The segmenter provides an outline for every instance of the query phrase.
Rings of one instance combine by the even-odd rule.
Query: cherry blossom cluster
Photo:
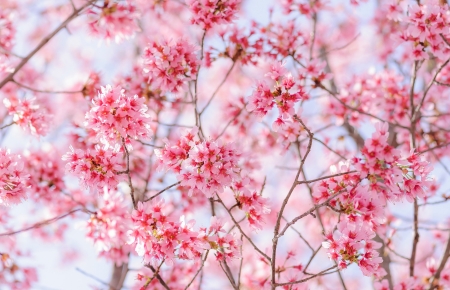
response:
[[[0,253],[0,283],[4,286],[9,286],[9,289],[31,289],[34,283],[38,281],[38,276],[37,272],[35,268],[21,266],[16,263],[8,253]]]
[[[427,179],[431,168],[426,161],[417,154],[413,152],[402,158],[399,152],[387,143],[388,137],[388,124],[377,123],[377,130],[372,136],[372,138],[366,140],[365,145],[361,151],[365,159],[357,158],[353,159],[354,165],[361,178],[366,178],[370,183],[370,189],[383,194],[386,200],[395,201],[404,198],[410,202],[417,197],[422,198],[426,197],[424,188],[428,187],[429,183]]]
[[[100,74],[96,72],[92,72],[91,74],[90,72],[88,79],[84,85],[82,91],[83,96],[84,96],[91,100],[98,96],[98,95],[101,90],[101,78]]]
[[[408,125],[409,119],[409,96],[408,87],[403,83],[404,78],[393,71],[384,71],[380,73],[373,73],[362,75],[352,77],[340,91],[338,96],[339,100],[332,98],[329,103],[329,109],[333,116],[339,124],[343,123],[345,118],[348,118],[349,123],[353,125],[359,125],[363,120],[367,120],[367,116],[362,112],[376,113],[381,115],[383,119],[400,124]],[[418,95],[413,96],[414,101],[418,100]]]
[[[426,289],[429,287],[428,278],[421,279],[415,275],[414,277],[408,277],[403,279],[394,285],[393,290],[419,289],[418,290]],[[444,287],[441,289],[445,289],[450,286],[450,276],[449,269],[447,268],[442,271],[441,276],[438,287]],[[375,290],[390,290],[388,280],[384,278],[384,280],[374,283]],[[430,273],[431,277],[434,273]],[[428,269],[428,264],[427,267]]]
[[[272,64],[270,72],[265,75],[271,78],[275,83],[274,90],[270,89],[266,82],[259,82],[249,101],[247,108],[261,118],[268,114],[275,105],[278,109],[279,113],[277,119],[274,121],[272,126],[274,131],[279,132],[283,141],[293,142],[301,134],[303,127],[298,121],[293,118],[296,114],[295,110],[295,106],[300,100],[309,99],[302,85],[296,83],[291,73],[286,73],[285,64],[277,63],[273,65]]]
[[[0,10],[0,48],[4,49],[8,51],[12,48],[15,35],[15,29],[12,22],[12,15],[8,10],[4,9],[3,8],[1,12]]]
[[[110,190],[115,189],[121,180],[123,175],[118,174],[125,168],[121,152],[121,146],[117,145],[113,148],[106,149],[98,145],[96,145],[94,150],[89,149],[85,150],[70,148],[71,151],[67,152],[62,158],[65,161],[67,161],[66,170],[79,178],[82,185],[83,185],[87,188],[95,189],[101,192],[103,191],[105,186]]]
[[[192,18],[191,20],[193,24],[197,24],[205,30],[209,29],[216,25],[225,24],[229,23],[234,19],[239,7],[241,0],[186,0],[186,4],[187,3],[192,14]]]
[[[249,190],[250,186],[248,177],[242,175],[243,165],[239,164],[242,154],[236,149],[232,143],[224,144],[214,141],[199,141],[195,138],[199,129],[195,128],[177,140],[176,144],[166,143],[165,148],[154,150],[159,159],[160,167],[173,170],[181,182],[180,185],[188,189],[188,196],[202,194],[209,198],[224,191],[226,187],[232,188],[239,208],[246,212],[246,216],[251,227],[255,229],[260,229],[265,215],[270,213],[267,199]]]
[[[410,44],[411,54],[416,60],[423,60],[429,58],[428,53],[436,57],[441,60],[445,60],[449,58],[450,54],[450,48],[448,45],[448,40],[450,36],[450,32],[448,29],[449,21],[448,17],[449,9],[448,4],[442,5],[437,1],[428,1],[427,5],[412,5],[408,11],[408,16],[406,20],[409,24],[407,31],[399,36],[402,40],[406,41]]]
[[[93,105],[90,110],[86,115],[86,120],[85,125],[96,132],[98,139],[102,141],[105,145],[114,146],[124,142],[129,143],[131,139],[146,139],[150,138],[151,131],[149,123],[149,115],[145,114],[148,109],[144,103],[144,99],[135,95],[132,97],[126,96],[124,91],[119,87],[113,88],[109,84],[105,87],[101,87],[101,91],[96,98],[92,101]]]
[[[88,15],[90,18],[89,26],[90,30],[93,34],[109,41],[109,40],[113,39],[118,42],[130,37],[140,30],[137,24],[137,19],[139,15],[135,6],[129,1],[105,0],[102,7],[88,10]]]
[[[167,92],[177,92],[184,87],[185,83],[190,80],[195,79],[198,70],[199,62],[196,52],[197,51],[196,47],[185,40],[181,39],[175,42],[165,40],[161,42],[151,42],[145,49],[143,57],[144,65],[144,73],[148,74],[148,81],[152,87]]]
[[[29,174],[24,172],[24,163],[19,155],[12,154],[7,150],[0,148],[0,204],[5,205],[12,205],[17,204],[27,198],[26,192],[28,179],[30,178]]]
[[[200,262],[199,261],[189,262],[177,260],[170,268],[166,268],[162,267],[159,270],[159,275],[165,282],[170,289],[177,290],[181,290],[185,289],[187,284],[191,283],[190,287],[194,288],[198,287],[200,283],[196,280],[192,281],[192,278],[198,270]],[[154,278],[155,275],[153,271],[147,267],[143,267],[136,276],[136,285],[130,289],[135,290],[142,290],[151,289],[162,290],[164,289],[158,280]]]
[[[331,233],[326,235],[326,242],[323,243],[323,247],[328,249],[329,258],[337,262],[339,269],[345,269],[349,264],[354,263],[358,264],[359,267],[365,276],[369,276],[374,275],[379,278],[385,275],[385,271],[380,265],[382,259],[377,250],[381,247],[381,243],[376,242],[372,240],[375,236],[375,232],[372,231],[369,226],[362,222],[356,223],[351,223],[344,221],[337,224],[337,229],[332,235]]]
[[[92,240],[100,256],[104,257],[119,265],[128,260],[128,255],[131,249],[129,245],[126,244],[128,238],[127,234],[130,224],[129,210],[122,193],[119,192],[109,191],[106,188],[103,195],[99,198],[100,200],[97,210],[86,223],[85,227],[87,231],[86,235],[88,239]]]
[[[265,215],[270,214],[271,210],[268,205],[268,199],[263,197],[256,192],[250,192],[249,190],[242,186],[241,187],[242,183],[236,183],[234,187],[233,187],[238,194],[236,196],[236,200],[239,207],[241,209],[245,212],[250,226],[254,229],[261,230],[265,219]]]
[[[234,259],[240,256],[239,251],[240,241],[233,235],[228,233],[223,229],[224,223],[215,217],[211,217],[211,224],[209,228],[201,228],[198,232],[193,229],[195,221],[191,220],[186,222],[182,216],[178,222],[164,213],[165,209],[164,200],[160,199],[145,203],[139,202],[138,207],[132,214],[133,229],[129,233],[129,242],[135,249],[139,256],[143,257],[145,263],[149,263],[155,267],[164,262],[172,264],[175,259],[188,260],[199,259],[205,250],[214,250],[216,254],[217,259],[221,261]]]
[[[301,47],[308,45],[308,38],[304,34],[299,28],[294,21],[289,21],[286,23],[280,23],[272,24],[266,27],[260,27],[260,31],[264,37],[264,43],[268,50],[267,55],[274,59],[278,56],[286,57],[290,55],[296,58],[301,58],[302,55],[299,52]]]
[[[177,173],[182,186],[190,187],[190,194],[202,193],[208,197],[213,197],[216,193],[220,193],[226,187],[241,179],[240,173],[239,160],[241,154],[234,148],[233,144],[221,144],[215,141],[204,141],[202,142],[194,140],[195,135],[198,129],[194,128],[191,132],[179,139],[177,144],[167,143],[163,149],[155,151],[159,159],[160,165],[164,168],[171,169]]]
[[[311,2],[295,0],[283,0],[282,5],[284,9],[284,14],[289,14],[293,12],[298,12],[303,15],[305,15],[311,17],[316,13],[322,9],[323,9],[325,5],[325,1],[321,0]],[[355,0],[350,0],[353,1]]]
[[[252,27],[248,32],[242,30],[238,26],[234,25],[223,30],[220,35],[226,49],[212,48],[205,52],[205,63],[207,67],[210,67],[215,60],[222,57],[231,59],[234,62],[238,61],[244,65],[252,64],[255,65],[258,57],[262,55],[263,45],[263,39],[257,36],[257,32],[255,28]]]
[[[41,103],[43,101],[36,98],[28,99],[21,99],[15,96],[10,96],[7,98],[3,99],[3,103],[8,110],[8,113],[13,116],[13,121],[21,127],[25,131],[37,136],[42,136],[46,135],[49,129],[49,125],[51,120],[51,114],[49,108],[45,104]]]
[[[30,193],[30,197],[40,201],[47,200],[45,201],[52,202],[54,197],[60,195],[65,188],[64,179],[64,167],[60,158],[58,155],[52,153],[55,151],[33,150],[24,153],[24,170],[28,173],[30,178],[27,180],[28,192]]]
[[[424,188],[430,183],[427,179],[431,169],[428,163],[417,154],[413,153],[404,158],[401,157],[399,152],[388,144],[388,123],[376,123],[376,132],[367,140],[361,151],[365,158],[354,158],[351,163],[357,171],[350,171],[349,163],[340,163],[340,170],[342,175],[321,181],[313,195],[316,202],[328,200],[334,195],[340,195],[335,199],[330,201],[329,206],[335,210],[345,214],[344,219],[338,225],[338,231],[326,236],[328,242],[324,244],[328,250],[329,257],[339,263],[339,268],[345,268],[351,263],[357,263],[365,276],[374,275],[378,277],[385,275],[379,265],[382,260],[375,250],[381,246],[372,240],[375,236],[375,232],[385,220],[385,208],[388,201],[397,201],[405,198],[412,203],[414,198],[422,198],[426,197]],[[366,179],[368,183],[359,183]]]

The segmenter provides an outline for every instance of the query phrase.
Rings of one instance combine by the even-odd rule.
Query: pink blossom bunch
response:
[[[332,234],[327,234],[326,237],[327,241],[323,243],[323,247],[327,249],[329,257],[337,263],[340,269],[344,269],[353,263],[357,264],[365,276],[372,276],[381,277],[385,275],[385,271],[380,265],[382,259],[377,250],[381,247],[381,243],[376,242],[372,240],[375,236],[375,234],[368,226],[363,223],[351,223],[344,221],[337,224],[337,230]]]
[[[283,0],[282,2],[283,10],[285,14],[289,14],[293,12],[298,12],[303,15],[305,15],[311,17],[316,13],[322,9],[323,9],[326,4],[326,2],[322,0],[315,1],[313,2],[309,2],[301,0]],[[356,0],[350,0],[352,3]]]
[[[213,141],[193,142],[193,137],[197,129],[196,128],[189,133],[176,144],[167,143],[163,149],[155,151],[162,167],[171,168],[178,173],[178,177],[182,185],[190,188],[189,194],[195,194],[200,193],[204,194],[208,197],[211,197],[218,193],[222,192],[224,188],[231,185],[235,182],[240,180],[240,168],[238,163],[241,155],[234,147],[233,144],[223,144]]]
[[[302,86],[298,83],[296,81],[290,73],[286,73],[286,69],[284,68],[284,64],[275,63],[266,75],[276,82],[272,91],[265,82],[259,82],[249,101],[248,110],[253,112],[262,118],[276,105],[279,111],[279,119],[275,122],[279,127],[278,122],[283,122],[283,120],[290,119],[295,113],[295,104],[302,100],[307,99],[308,97]]]
[[[364,157],[364,161],[358,157],[353,159],[355,168],[360,173],[360,178],[367,178],[370,182],[370,188],[383,194],[386,199],[395,200],[405,198],[411,203],[415,197],[425,197],[425,193],[424,188],[428,186],[427,177],[431,169],[426,161],[422,161],[417,154],[412,153],[406,159],[402,158],[399,152],[387,143],[388,137],[388,124],[377,123],[377,130],[372,136],[372,138],[366,140],[364,148],[361,151]],[[416,177],[422,177],[417,180]]]
[[[146,113],[148,109],[144,103],[144,99],[137,96],[132,97],[126,96],[124,91],[120,87],[112,88],[109,84],[105,87],[101,87],[101,91],[96,98],[92,101],[93,105],[90,110],[86,115],[86,120],[85,125],[96,132],[98,139],[109,146],[113,146],[124,142],[129,143],[131,139],[146,139],[150,138],[151,131],[149,123],[149,117]]]
[[[244,31],[234,24],[233,26],[224,28],[220,35],[224,43],[225,49],[214,48],[208,49],[205,53],[205,63],[207,67],[210,67],[214,61],[222,57],[231,59],[234,62],[238,61],[244,65],[250,65],[248,64],[256,65],[257,59],[263,52],[263,38],[257,36],[256,28],[251,28],[248,32]]]
[[[259,82],[255,90],[251,96],[247,108],[249,111],[254,113],[261,118],[268,114],[275,105],[278,109],[278,116],[272,125],[273,130],[279,133],[281,143],[288,144],[295,141],[302,132],[304,128],[299,121],[294,119],[295,111],[295,106],[299,101],[308,99],[308,96],[304,90],[303,86],[296,82],[293,77],[284,67],[285,63],[276,63],[271,66],[270,71],[265,75],[276,82],[273,90],[264,82]]]
[[[0,48],[2,48],[8,51],[12,48],[15,35],[15,29],[12,22],[12,14],[7,11],[7,10],[2,9],[0,12]]]
[[[127,239],[128,239],[127,232],[130,226],[130,219],[128,211],[128,208],[122,193],[111,191],[104,189],[104,194],[100,197],[100,201],[97,210],[85,224],[87,231],[86,235],[88,239],[92,240],[100,256],[104,257],[119,265],[128,260],[128,254],[131,249],[126,243]]]
[[[191,281],[193,276],[195,275],[198,270],[199,266],[201,262],[199,261],[189,262],[176,260],[170,268],[161,267],[159,271],[159,275],[167,285],[169,289],[178,290],[184,290],[189,283],[192,282],[191,287],[195,289],[201,284],[197,280]],[[133,290],[148,290],[152,289],[163,290],[159,281],[153,278],[154,272],[148,267],[143,267],[136,276],[136,283],[132,289]]]
[[[301,47],[308,45],[308,38],[305,36],[303,31],[298,28],[294,21],[289,21],[286,23],[281,23],[273,24],[267,27],[261,27],[260,30],[263,35],[264,43],[268,50],[267,55],[274,59],[279,55],[286,57],[292,55],[300,59],[302,56],[299,52]]]
[[[230,234],[227,234],[223,229],[223,223],[215,218],[211,218],[211,225],[208,229],[203,228],[198,232],[193,229],[195,221],[184,221],[184,216],[178,222],[164,213],[164,209],[165,205],[163,199],[160,199],[145,203],[139,202],[136,210],[134,210],[132,215],[133,229],[129,231],[129,242],[135,249],[139,256],[144,257],[145,263],[149,263],[155,267],[158,267],[160,263],[164,261],[169,264],[173,264],[175,259],[188,260],[199,259],[203,251],[210,249],[215,250],[217,259],[222,260],[229,260],[239,257],[239,249],[240,241]]]
[[[17,256],[12,257],[10,253],[3,252],[5,253],[0,253],[0,268],[1,272],[0,279],[0,284],[10,286],[10,289],[32,289],[32,285],[38,281],[38,276],[36,268],[19,265],[14,260]]]
[[[408,12],[409,17],[406,20],[409,24],[407,31],[400,36],[403,40],[408,42],[410,46],[411,54],[416,60],[423,60],[428,58],[428,53],[436,57],[441,60],[446,60],[450,55],[450,49],[447,44],[450,37],[450,32],[448,28],[449,24],[449,20],[448,16],[449,10],[448,5],[440,5],[438,2],[428,1],[427,5],[411,5],[411,6]]]
[[[96,9],[91,9],[87,12],[90,17],[89,27],[91,32],[95,35],[105,39],[108,41],[114,39],[117,43],[127,38],[131,37],[140,30],[137,24],[137,20],[139,16],[136,7],[129,1],[105,0],[102,8]]]
[[[43,103],[41,104],[40,100],[35,98],[29,99],[20,99],[15,96],[10,96],[7,98],[3,99],[3,103],[8,110],[8,114],[13,115],[13,121],[17,124],[24,130],[34,135],[38,136],[42,136],[46,135],[49,129],[49,125],[51,120],[51,115],[48,107]]]
[[[239,192],[236,196],[236,198],[239,208],[243,210],[246,214],[249,224],[253,229],[257,230],[261,230],[265,219],[265,215],[270,214],[271,210],[268,204],[268,199],[263,197],[256,192],[251,192],[248,190],[239,190],[239,187],[235,185],[234,188]]]
[[[408,87],[402,83],[403,77],[392,71],[385,71],[381,73],[361,75],[357,77],[353,77],[347,83],[338,96],[340,100],[331,99],[329,103],[329,108],[335,116],[339,124],[343,122],[345,117],[348,117],[350,124],[355,125],[360,124],[362,120],[367,120],[367,116],[359,112],[371,112],[373,113],[380,112],[387,121],[403,124],[407,124],[408,120],[408,114],[409,96]],[[343,105],[342,102],[359,110],[353,111]],[[419,96],[413,95],[415,101]]]
[[[30,152],[25,152],[24,157],[24,170],[31,176],[27,181],[28,190],[31,198],[40,201],[44,201],[52,202],[55,196],[60,194],[65,189],[64,178],[64,167],[60,158],[58,155],[52,154],[54,151],[49,152],[42,150],[34,150]]]
[[[83,87],[82,94],[90,100],[93,100],[98,95],[101,90],[101,78],[100,74],[96,72],[92,72],[91,74],[90,72],[88,79],[84,85]]]
[[[27,183],[30,177],[24,170],[24,164],[19,155],[10,154],[9,150],[2,149],[0,151],[0,204],[8,206],[11,205],[18,204],[27,198],[26,192],[27,188]]]
[[[231,21],[235,19],[235,14],[237,13],[241,0],[186,0],[186,4],[187,3],[192,14],[191,22],[200,26],[205,30],[211,29],[213,26],[217,25],[230,23]]]
[[[186,82],[196,78],[197,70],[198,72],[199,61],[196,54],[197,48],[186,41],[181,39],[175,42],[165,40],[161,42],[151,42],[145,49],[143,57],[144,65],[144,73],[149,74],[148,81],[152,87],[167,92],[171,92],[175,93],[184,87]]]
[[[86,188],[96,189],[101,192],[105,187],[111,190],[115,189],[120,181],[123,179],[123,175],[119,175],[118,173],[125,168],[121,152],[121,148],[118,144],[113,148],[106,149],[96,145],[94,150],[87,149],[86,151],[79,149],[75,150],[70,146],[71,151],[68,152],[61,158],[65,161],[67,161],[66,168],[67,171],[77,176]]]

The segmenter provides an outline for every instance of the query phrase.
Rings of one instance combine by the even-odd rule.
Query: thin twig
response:
[[[118,289],[114,286],[104,281],[103,281],[96,277],[91,274],[88,273],[84,271],[79,268],[76,268],[76,272],[77,271],[86,276],[93,279],[98,282],[106,286],[108,286],[113,290],[120,290],[122,289]]]
[[[15,67],[14,71],[4,78],[0,83],[0,90],[6,84],[10,81],[12,81],[14,77],[27,62],[47,43],[61,30],[66,27],[69,23],[79,15],[79,13],[89,6],[93,4],[96,0],[92,1],[88,1],[78,9],[74,10],[72,14],[68,16],[65,21],[62,22],[59,26],[43,39],[41,41],[28,55],[23,58],[19,64]]]
[[[159,191],[159,192],[152,196],[144,200],[144,202],[146,202],[153,199],[161,194],[167,190],[181,183],[181,181],[178,182],[173,184]]]
[[[307,278],[290,282],[282,283],[276,283],[275,287],[276,286],[283,286],[296,284],[303,283],[314,278],[318,276],[324,275],[327,271],[337,268],[337,265],[332,266],[322,271]]]
[[[307,147],[305,156],[301,160],[299,168],[296,174],[295,180],[292,185],[288,193],[284,199],[281,207],[277,217],[276,224],[274,230],[274,235],[272,241],[273,242],[272,249],[272,255],[271,260],[272,262],[271,267],[272,271],[271,280],[272,290],[276,288],[276,255],[279,236],[279,231],[284,210],[288,203],[290,197],[298,184],[298,180],[300,175],[302,171],[307,158],[312,148],[312,143],[314,135],[310,130],[298,116],[294,114],[294,119],[298,121],[308,133],[309,139]]]
[[[202,260],[202,263],[200,267],[194,276],[185,288],[185,290],[187,290],[194,281],[198,275],[203,269],[204,265],[209,253],[209,250],[207,250],[205,254],[205,256]]]
[[[82,93],[82,90],[76,91],[58,91],[42,90],[33,88],[18,82],[16,80],[12,79],[11,82],[15,83],[18,86],[31,91],[40,93],[59,94],[73,94]]]
[[[223,206],[228,213],[234,223],[239,230],[242,235],[246,238],[258,253],[259,253],[266,259],[270,262],[271,261],[270,257],[260,250],[254,243],[245,233],[242,229],[239,224],[226,206],[218,194],[217,196],[218,200]]]
[[[37,223],[31,226],[18,230],[10,232],[2,233],[1,232],[0,237],[3,236],[8,236],[24,232],[30,230],[38,228],[46,225],[51,224],[51,223],[64,218],[78,211],[83,211],[83,209],[76,209],[71,211],[70,211],[67,213],[60,216],[56,217],[40,222]]]
[[[130,169],[130,160],[128,148],[126,147],[125,140],[126,139],[122,138],[122,142],[123,146],[126,156],[127,168],[125,172],[127,174],[129,187],[130,187],[130,195],[132,200],[133,208],[136,209],[137,207],[134,195],[134,189],[131,178]]]
[[[220,89],[226,81],[235,66],[236,62],[234,60],[232,65],[221,82],[215,90],[205,106],[199,113],[199,117],[201,116],[211,103],[212,101],[215,97]]]

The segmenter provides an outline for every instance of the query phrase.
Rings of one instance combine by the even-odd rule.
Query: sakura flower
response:
[[[381,244],[370,240],[375,237],[375,234],[368,226],[361,222],[353,223],[342,221],[337,226],[337,231],[333,234],[326,234],[327,241],[323,243],[324,248],[328,249],[328,254],[331,260],[336,261],[341,269],[345,269],[350,263],[357,263],[364,275],[369,276],[374,275],[378,277],[385,275],[380,265],[382,261],[375,249],[379,248]],[[370,246],[363,246],[369,242]]]
[[[144,103],[144,99],[137,96],[132,97],[126,96],[124,90],[118,87],[113,88],[109,85],[105,87],[101,87],[101,91],[96,98],[92,100],[93,106],[86,115],[85,125],[96,132],[98,138],[105,144],[111,146],[118,144],[122,144],[122,140],[128,143],[132,139],[146,139],[150,138],[151,131],[149,123],[149,115],[146,115],[147,107]]]
[[[100,256],[103,256],[119,265],[128,260],[128,254],[131,250],[130,246],[126,244],[127,238],[127,232],[130,225],[130,222],[127,204],[126,204],[122,194],[118,192],[108,191],[105,187],[104,193],[100,198],[99,206],[97,210],[86,223],[85,227],[87,231],[86,235],[88,239],[92,240]]]
[[[211,141],[195,142],[189,141],[189,135],[193,137],[192,132],[185,137],[180,139],[179,144],[173,144],[167,143],[163,149],[155,151],[160,163],[160,167],[171,168],[176,171],[182,186],[190,188],[189,194],[202,193],[211,198],[215,193],[219,193],[223,191],[224,187],[232,185],[233,181],[240,181],[240,170],[238,162],[241,155],[239,151],[235,149],[233,144],[220,144],[219,142]]]
[[[161,43],[155,42],[150,43],[145,49],[143,58],[144,64],[144,73],[149,74],[148,81],[153,88],[169,92],[177,92],[182,88],[183,88],[186,82],[195,78],[198,71],[199,61],[196,55],[196,48],[184,40],[179,40],[176,42],[163,40]]]
[[[12,21],[13,14],[9,11],[6,9],[2,9],[0,12],[0,48],[2,48],[8,51],[12,48],[15,35],[16,32],[14,27]]]
[[[79,149],[75,150],[70,146],[71,151],[65,154],[62,158],[62,160],[67,161],[66,168],[67,171],[72,173],[78,177],[83,185],[88,188],[95,189],[102,192],[105,186],[109,189],[114,190],[120,181],[124,178],[123,175],[118,175],[117,173],[124,169],[123,161],[120,152],[121,147],[117,145],[113,148],[106,149],[96,145],[94,150],[88,150],[84,151]]]
[[[87,12],[90,17],[89,28],[92,33],[109,41],[109,40],[113,39],[117,42],[119,42],[134,35],[139,29],[136,21],[139,16],[135,7],[130,1],[118,1],[114,0],[110,1],[104,1],[103,7],[99,9],[91,9]]]
[[[10,96],[9,98],[5,98],[3,102],[7,109],[10,115],[13,115],[13,121],[26,131],[34,135],[39,136],[43,136],[47,134],[49,127],[51,116],[48,106],[45,106],[45,104],[41,104],[42,100],[39,100],[35,98],[29,99],[20,99],[15,96]]]
[[[0,204],[7,205],[11,205],[20,203],[23,200],[27,198],[26,194],[27,182],[29,179],[29,175],[24,172],[24,165],[19,155],[10,154],[9,150],[1,149],[0,150]]]
[[[205,31],[211,28],[215,25],[226,24],[230,22],[234,19],[240,4],[241,0],[186,0],[186,4],[187,3],[193,15],[191,20],[193,24],[197,24],[201,26]]]

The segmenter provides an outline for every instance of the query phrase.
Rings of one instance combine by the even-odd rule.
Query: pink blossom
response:
[[[124,166],[122,157],[120,153],[120,146],[116,145],[115,147],[106,149],[96,145],[94,150],[87,149],[86,151],[79,149],[75,150],[70,146],[71,151],[65,154],[62,158],[62,160],[67,161],[66,168],[67,171],[77,176],[80,180],[82,185],[88,188],[95,189],[103,192],[105,185],[108,190],[114,190],[122,179],[124,175],[118,175],[118,173],[125,168]]]
[[[205,31],[209,29],[216,25],[229,23],[234,19],[240,4],[241,0],[185,0],[193,14],[191,20],[193,24],[197,24],[201,26]]]
[[[105,87],[101,87],[101,91],[96,98],[92,100],[93,106],[86,115],[86,119],[85,126],[95,131],[99,140],[110,146],[114,146],[122,143],[122,139],[127,143],[132,139],[149,139],[151,132],[149,121],[149,115],[146,114],[148,108],[144,103],[144,99],[137,96],[132,97],[126,96],[124,90],[118,87],[113,88],[109,85]]]
[[[149,75],[148,81],[154,89],[171,92],[177,92],[184,87],[186,82],[195,78],[198,70],[199,61],[196,54],[196,47],[183,40],[179,40],[176,42],[165,40],[159,43],[155,42],[150,43],[145,49],[143,57],[144,63],[144,73]]]
[[[41,104],[36,98],[28,99],[20,99],[14,96],[12,96],[3,100],[4,105],[6,106],[10,115],[13,115],[13,121],[17,124],[24,130],[34,135],[39,136],[43,136],[47,134],[49,127],[51,117],[49,108],[45,104]]]
[[[11,205],[20,203],[23,200],[27,198],[26,194],[27,182],[30,178],[29,175],[24,172],[24,164],[19,155],[10,154],[9,150],[0,149],[0,203],[4,205]]]
[[[113,39],[118,42],[130,37],[140,30],[136,22],[139,15],[137,12],[136,8],[131,1],[118,1],[115,0],[111,1],[104,1],[103,7],[99,9],[91,9],[87,12],[90,17],[89,27],[93,34],[105,39],[108,41]]]
[[[128,255],[131,249],[126,243],[127,239],[127,233],[131,221],[129,216],[127,204],[126,204],[122,193],[112,191],[108,191],[105,187],[104,193],[100,198],[99,206],[97,210],[86,223],[85,227],[87,231],[86,235],[88,239],[92,240],[100,256],[105,257],[110,260],[119,265],[128,261]]]

